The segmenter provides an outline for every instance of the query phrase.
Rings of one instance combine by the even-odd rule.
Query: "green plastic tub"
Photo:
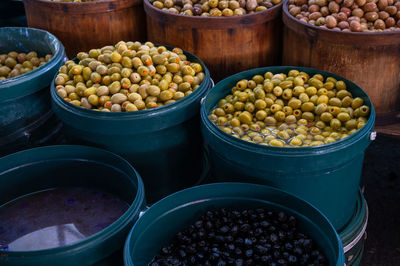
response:
[[[375,111],[367,94],[359,87],[350,81],[331,73],[309,68],[285,66],[260,68],[242,72],[227,78],[220,82],[206,95],[201,108],[202,131],[204,139],[209,150],[211,169],[211,176],[217,177],[216,181],[237,181],[270,185],[294,194],[312,204],[325,214],[337,230],[341,230],[349,221],[355,210],[357,201],[364,153],[374,135]],[[225,133],[216,126],[209,120],[208,116],[219,100],[227,95],[235,84],[242,79],[250,79],[255,75],[267,72],[278,73],[287,72],[292,69],[296,69],[312,74],[321,74],[325,77],[330,76],[344,81],[347,85],[348,90],[355,96],[361,97],[371,110],[369,119],[365,126],[354,134],[342,140],[321,146],[311,147],[279,147],[265,146],[241,140]]]
[[[30,72],[0,82],[0,156],[20,150],[44,144],[58,132],[60,131],[60,123],[54,116],[51,111],[49,88],[51,82],[60,65],[64,62],[65,56],[64,48],[60,41],[53,35],[45,31],[31,28],[8,27],[4,27],[0,29],[0,53],[7,53],[13,50],[20,52],[36,51],[40,55],[53,54],[53,58],[46,64]]]
[[[344,266],[344,256],[342,244],[334,228],[324,215],[305,201],[283,191],[262,185],[239,183],[217,183],[199,186],[183,190],[166,197],[149,208],[135,224],[127,238],[124,249],[124,262],[126,266],[141,265],[147,265],[163,246],[168,244],[176,233],[193,223],[207,210],[221,207],[232,208],[267,208],[273,211],[282,210],[297,217],[301,228],[315,240],[326,255],[331,266]]]
[[[188,60],[200,63],[205,71],[206,77],[198,89],[188,96],[174,103],[153,109],[133,112],[124,112],[112,113],[100,112],[75,106],[65,101],[56,93],[53,81],[51,91],[53,112],[64,122],[65,134],[70,143],[97,146],[119,154],[129,161],[142,176],[146,190],[148,202],[154,202],[169,194],[181,189],[194,185],[200,178],[202,171],[202,139],[200,131],[200,117],[199,113],[200,101],[212,84],[208,70],[201,60],[192,54],[185,52]]]
[[[366,235],[366,230],[368,222],[368,207],[365,199],[360,189],[356,205],[356,210],[353,215],[350,221],[343,230],[342,229],[339,233],[344,249],[346,261],[346,266],[358,266],[362,258],[365,243],[367,234]]]
[[[115,260],[113,254],[122,248],[125,239],[132,226],[145,206],[144,186],[139,175],[131,165],[121,157],[107,151],[92,147],[60,145],[36,148],[20,152],[0,158],[0,205],[21,196],[34,192],[57,187],[82,187],[95,188],[115,194],[130,204],[129,209],[116,221],[101,231],[83,240],[71,245],[43,250],[22,252],[0,251],[0,264],[14,266],[25,265],[34,266],[41,265],[45,266],[52,265],[62,266],[79,265],[92,265],[99,262],[103,265],[115,265],[122,264],[122,256]],[[110,255],[112,259],[107,259]]]

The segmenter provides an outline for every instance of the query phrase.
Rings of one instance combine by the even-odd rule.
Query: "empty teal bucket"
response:
[[[211,170],[211,176],[216,177],[218,181],[237,181],[263,184],[279,188],[295,195],[312,204],[325,214],[337,230],[341,230],[349,221],[355,210],[360,182],[364,153],[371,141],[375,119],[375,112],[369,97],[362,89],[352,82],[334,74],[310,68],[284,66],[260,68],[242,72],[227,78],[220,82],[211,90],[207,94],[202,104],[201,110],[202,130],[204,139],[209,150]],[[268,71],[275,73],[288,73],[292,68],[311,74],[321,74],[325,77],[330,76],[345,82],[349,91],[356,97],[361,97],[370,108],[370,116],[365,126],[349,137],[333,143],[312,147],[276,147],[260,145],[242,140],[225,133],[216,126],[209,120],[208,116],[219,100],[227,95],[240,79],[250,79],[257,74],[263,74]]]
[[[53,81],[51,90],[52,106],[55,113],[64,122],[65,134],[70,143],[82,144],[100,147],[116,153],[128,160],[142,176],[146,189],[148,202],[154,202],[169,194],[181,189],[194,185],[200,178],[203,166],[202,157],[202,139],[200,131],[200,117],[199,113],[200,101],[212,84],[208,70],[201,60],[192,54],[184,52],[189,61],[200,63],[205,71],[205,79],[193,93],[174,103],[153,109],[130,112],[106,113],[78,107],[65,101],[56,93]]]
[[[61,146],[50,146],[26,150],[0,158],[0,206],[12,200],[30,193],[52,188],[69,187],[84,187],[102,190],[116,195],[131,205],[126,212],[116,221],[104,229],[80,241],[70,245],[35,251],[1,251],[0,263],[12,266],[25,265],[35,266],[40,265],[46,266],[51,265],[63,266],[78,265],[91,265],[101,262],[101,266],[122,264],[122,256],[117,260],[113,260],[113,254],[122,248],[125,239],[132,226],[145,206],[144,186],[139,175],[131,165],[122,158],[112,153],[96,148],[80,146],[59,145]]]
[[[31,28],[8,27],[0,28],[0,53],[7,53],[11,51],[24,52],[36,51],[41,56],[48,54],[52,54],[53,58],[44,65],[24,74],[15,77],[0,81],[0,156],[18,151],[19,150],[33,147],[45,144],[54,138],[54,136],[60,132],[60,123],[55,117],[51,110],[49,88],[54,76],[63,62],[65,57],[65,53],[64,48],[60,41],[53,35],[45,31]]]
[[[206,210],[221,208],[263,208],[273,211],[281,210],[297,217],[301,229],[314,239],[325,254],[331,266],[344,266],[343,248],[338,235],[333,227],[323,214],[306,202],[292,195],[277,189],[261,185],[241,183],[215,183],[186,189],[175,193],[154,204],[141,216],[132,229],[127,238],[124,249],[124,262],[126,266],[141,265],[148,265],[161,248],[169,243],[175,234],[195,222]]]

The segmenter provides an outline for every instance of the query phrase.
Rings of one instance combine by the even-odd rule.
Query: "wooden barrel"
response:
[[[144,0],[144,7],[147,17],[147,32],[149,41],[165,44],[178,47],[193,53],[202,59],[210,71],[211,76],[216,82],[228,76],[244,70],[259,67],[279,64],[281,60],[281,44],[282,34],[281,9],[282,3],[267,10],[246,15],[229,17],[215,17],[187,16],[175,14],[154,7],[148,0]]]
[[[344,32],[329,30],[305,23],[294,18],[288,11],[287,2],[283,7],[284,36],[283,40],[283,64],[288,65],[312,67],[340,75],[354,82],[364,89],[372,100],[374,106],[377,114],[377,124],[381,124],[390,123],[400,109],[400,32],[378,32],[374,33],[368,32]]]
[[[49,31],[62,41],[64,45],[69,58],[75,57],[78,52],[113,44],[121,40],[130,41],[146,41],[146,23],[142,0],[107,0],[77,3],[71,2],[54,2],[46,0],[24,0],[24,2],[28,26],[43,29]]]

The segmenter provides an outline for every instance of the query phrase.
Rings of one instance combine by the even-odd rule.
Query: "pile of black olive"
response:
[[[167,246],[163,247],[150,264],[151,266],[172,265],[329,265],[325,255],[320,251],[315,242],[308,236],[299,230],[296,218],[283,212],[272,212],[264,209],[246,210],[230,210],[224,209],[208,211],[187,229],[176,234],[172,242]]]

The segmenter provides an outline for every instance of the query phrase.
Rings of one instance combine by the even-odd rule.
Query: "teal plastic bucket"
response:
[[[202,131],[204,139],[209,150],[211,169],[211,176],[218,178],[217,181],[238,181],[262,184],[273,186],[294,194],[312,204],[327,216],[337,230],[341,230],[349,221],[355,210],[360,182],[364,153],[371,141],[375,119],[375,112],[369,97],[362,89],[352,82],[334,74],[310,68],[285,66],[260,68],[242,72],[232,76],[216,84],[214,88],[208,92],[202,104],[201,111]],[[325,77],[330,76],[345,82],[349,91],[355,96],[361,97],[371,110],[370,116],[365,126],[354,134],[342,140],[321,146],[311,147],[276,147],[260,145],[242,140],[225,133],[212,123],[208,118],[211,111],[217,104],[219,100],[227,95],[240,79],[250,79],[257,74],[263,74],[268,71],[275,73],[288,73],[292,68],[312,74],[321,74]]]
[[[40,55],[52,54],[53,58],[44,65],[30,72],[15,77],[0,81],[0,156],[9,153],[43,144],[44,140],[49,139],[49,136],[53,136],[60,131],[60,123],[52,114],[51,110],[49,90],[50,84],[54,76],[58,71],[60,65],[64,62],[65,54],[64,48],[60,41],[53,35],[45,31],[31,28],[8,27],[4,27],[0,29],[0,53],[7,53],[11,51],[23,52],[36,51]]]
[[[21,196],[34,192],[51,188],[66,187],[85,187],[102,190],[116,195],[130,204],[128,210],[116,221],[101,231],[83,240],[67,246],[35,251],[1,251],[0,264],[13,265],[28,265],[32,266],[41,265],[55,265],[59,266],[82,265],[92,265],[101,261],[102,265],[117,265],[119,261],[122,265],[122,255],[117,261],[107,260],[110,255],[113,259],[113,254],[122,248],[125,239],[132,226],[145,206],[145,198],[144,187],[139,175],[131,165],[121,157],[107,151],[92,147],[60,145],[36,148],[20,152],[0,158],[0,205]]]
[[[356,205],[356,209],[350,221],[343,230],[342,229],[339,233],[344,249],[346,261],[346,266],[358,266],[362,258],[365,243],[367,234],[366,235],[366,230],[368,222],[368,207],[365,199],[361,190],[360,190]]]
[[[302,230],[310,235],[318,244],[325,254],[331,265],[344,266],[344,256],[342,244],[334,228],[323,214],[306,202],[292,195],[277,189],[261,185],[241,183],[217,183],[199,186],[183,190],[166,197],[149,208],[135,224],[127,238],[124,249],[124,262],[126,266],[141,265],[147,265],[159,251],[163,247],[171,241],[175,234],[195,222],[205,211],[222,207],[239,209],[244,208],[264,208],[274,211],[282,210],[297,217]]]
[[[130,112],[100,112],[75,106],[65,101],[56,93],[53,81],[51,91],[53,112],[64,122],[65,134],[70,143],[90,145],[103,148],[119,154],[129,161],[142,176],[147,194],[146,199],[150,202],[154,202],[169,194],[181,189],[194,185],[200,177],[202,172],[202,139],[200,131],[200,117],[199,113],[200,101],[212,84],[208,70],[201,60],[188,52],[184,52],[189,61],[200,63],[205,71],[205,78],[200,87],[191,94],[174,103],[153,109]]]

